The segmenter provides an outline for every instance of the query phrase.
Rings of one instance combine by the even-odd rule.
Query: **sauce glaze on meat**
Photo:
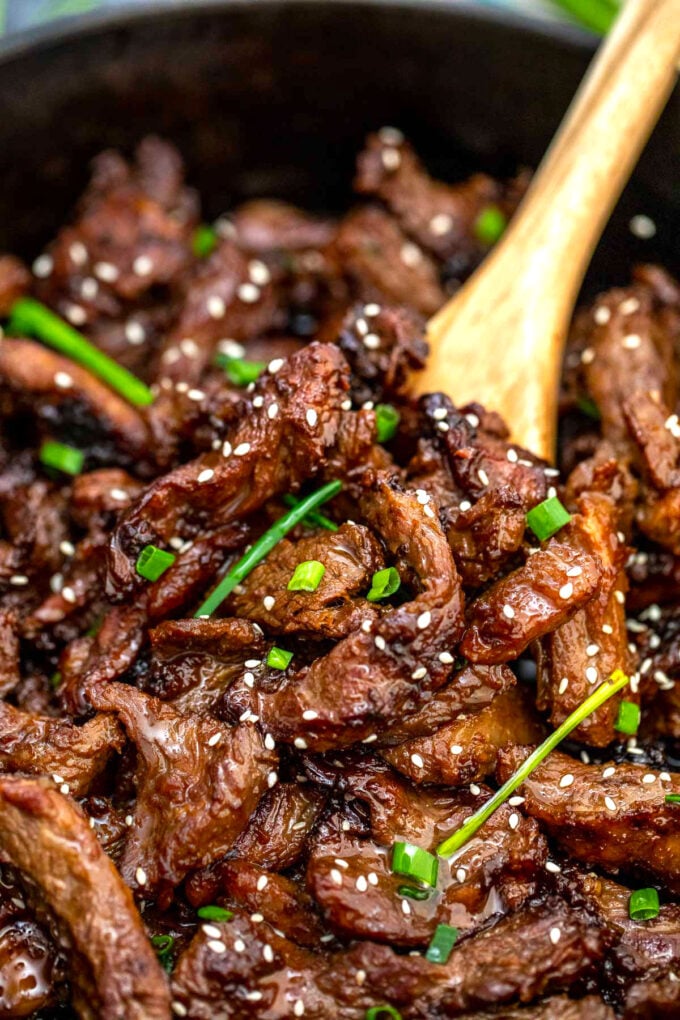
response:
[[[356,206],[339,220],[317,217],[275,200],[249,201],[218,221],[214,251],[195,254],[200,204],[171,145],[148,137],[131,160],[104,152],[72,218],[29,269],[11,255],[0,256],[0,316],[22,296],[37,298],[152,387],[155,400],[135,407],[83,368],[31,337],[7,335],[0,344],[0,1018],[362,1020],[383,1003],[404,1019],[607,1020],[680,1016],[680,805],[665,800],[680,787],[680,495],[680,288],[659,266],[637,266],[630,284],[601,295],[576,315],[564,366],[559,472],[513,443],[494,409],[454,406],[444,393],[412,398],[408,378],[427,358],[423,323],[480,263],[489,248],[476,227],[485,209],[512,217],[528,178],[500,182],[480,174],[454,185],[433,181],[399,131],[387,128],[370,137],[358,160]],[[402,839],[433,852],[615,668],[631,676],[630,687],[592,714],[452,859],[441,859],[437,887],[427,898],[409,898],[391,867],[391,844]],[[300,495],[336,478],[344,487],[322,510],[336,531],[307,520],[289,532],[207,620],[193,615],[216,581]],[[526,530],[526,512],[556,493],[572,514],[570,523],[543,543]],[[38,454],[45,439],[82,450],[84,469],[73,477],[46,469]],[[139,577],[136,558],[148,543],[174,551],[176,561],[156,582]],[[217,355],[266,363],[256,382],[237,387],[216,361]],[[662,906],[653,920],[630,919],[629,894],[641,886],[657,888]],[[287,582],[302,561],[320,561],[327,570],[316,591],[290,591]],[[438,924],[456,926],[459,938],[445,964],[424,956]],[[401,585],[392,599],[368,600],[373,575],[396,567]],[[641,705],[641,730],[629,738],[615,728],[621,699]],[[395,436],[378,443],[381,404],[400,412]],[[274,645],[293,654],[283,670],[266,664]]]

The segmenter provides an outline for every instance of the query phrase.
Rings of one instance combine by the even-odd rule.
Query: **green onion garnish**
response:
[[[375,408],[377,439],[378,443],[384,443],[392,439],[396,432],[400,419],[400,414],[391,404],[378,404]]]
[[[51,676],[49,680],[50,686],[56,690],[60,685],[62,681],[62,675],[60,671],[55,671]]]
[[[22,298],[15,302],[11,310],[9,328],[14,334],[25,335],[36,337],[87,369],[131,403],[140,406],[150,405],[155,400],[149,388],[141,381],[90,343],[84,336],[42,304],[30,298]]]
[[[77,475],[81,472],[84,461],[84,453],[77,449],[55,441],[44,441],[41,447],[39,455],[40,460],[45,466],[56,469],[71,475]]]
[[[365,1020],[402,1020],[401,1013],[391,1005],[383,1004],[378,1006],[367,1009],[365,1015]]]
[[[564,721],[551,735],[533,751],[517,770],[486,803],[469,817],[459,830],[446,839],[437,849],[439,856],[448,857],[463,846],[481,827],[484,823],[529,776],[556,746],[564,739],[586,718],[594,712],[609,699],[628,684],[629,678],[620,670],[616,670],[607,681],[602,684],[573,712]]]
[[[666,794],[665,797],[665,803],[671,804],[675,804],[680,803],[680,794]]]
[[[173,968],[172,952],[175,941],[174,937],[167,935],[156,935],[151,937],[151,942],[155,949],[160,964],[169,974]]]
[[[366,596],[367,600],[372,601],[377,601],[388,597],[394,594],[399,589],[401,582],[400,576],[395,567],[388,567],[374,573],[372,577],[371,588]]]
[[[591,397],[587,396],[582,396],[577,399],[577,405],[580,411],[594,421],[601,421],[601,414],[597,405]]]
[[[394,842],[392,856],[392,872],[413,878],[430,887],[436,886],[439,862],[436,856],[417,846],[406,842]]]
[[[501,210],[495,205],[490,205],[481,210],[473,225],[473,231],[477,239],[484,244],[490,246],[497,242],[504,232],[507,226],[507,218]]]
[[[629,902],[629,915],[632,920],[649,920],[655,918],[659,913],[659,897],[656,888],[645,888],[634,891],[631,895]]]
[[[550,538],[571,520],[571,516],[557,497],[553,496],[540,503],[529,511],[526,515],[526,523],[540,541]]]
[[[217,905],[208,905],[200,907],[197,911],[197,916],[203,920],[219,922],[225,922],[231,920],[234,915],[232,911]]]
[[[615,730],[627,735],[634,735],[638,730],[640,722],[640,707],[635,703],[623,699],[619,706],[617,717],[614,726]]]
[[[172,566],[176,559],[174,554],[160,549],[153,545],[148,545],[143,548],[138,557],[136,564],[136,571],[142,577],[152,582],[158,580],[167,569]]]
[[[197,258],[207,258],[214,250],[218,242],[218,236],[215,230],[209,224],[201,224],[195,230],[192,239],[192,248],[193,252]]]
[[[314,527],[319,526],[336,533],[339,529],[337,524],[321,513],[314,511],[310,511],[303,520],[302,524],[308,527]],[[283,503],[290,507],[295,507],[299,505],[299,500],[291,494],[285,494],[282,498]]]
[[[447,924],[438,924],[432,939],[425,954],[426,959],[431,962],[445,964],[448,960],[453,947],[458,937],[459,933],[458,929]]]
[[[325,573],[325,567],[320,561],[314,560],[308,560],[297,565],[293,574],[287,585],[288,591],[303,591],[312,592],[317,589]]]
[[[307,496],[277,521],[255,542],[247,553],[230,569],[207,599],[203,603],[194,614],[195,618],[211,615],[232,591],[287,533],[301,521],[309,512],[336,495],[342,488],[341,482],[336,480],[328,483],[314,493]]]
[[[267,366],[265,362],[246,360],[248,359],[230,357],[223,354],[218,354],[215,359],[215,364],[224,369],[227,376],[233,384],[240,387],[244,387],[256,381]]]
[[[429,898],[432,893],[432,889],[424,889],[406,885],[402,885],[397,888],[397,894],[418,901],[423,901]]]
[[[293,653],[289,651],[276,646],[273,646],[270,650],[266,660],[266,665],[273,669],[285,670],[290,663],[293,657]]]

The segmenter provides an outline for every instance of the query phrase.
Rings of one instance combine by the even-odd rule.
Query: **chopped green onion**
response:
[[[320,526],[330,531],[335,532],[339,531],[338,525],[324,515],[316,511],[311,511],[305,517],[301,523],[308,527]],[[299,500],[291,494],[285,494],[282,498],[283,503],[290,507],[295,507],[299,505]]]
[[[154,582],[160,578],[165,571],[171,567],[176,560],[176,556],[172,553],[160,549],[153,545],[148,545],[143,548],[138,557],[136,564],[136,570],[139,575],[147,580]]]
[[[175,941],[172,935],[151,935],[151,944],[156,951],[156,955],[161,966],[169,974],[172,970],[173,966],[172,951]]]
[[[336,480],[328,483],[318,490],[301,500],[298,505],[290,510],[277,521],[255,542],[247,553],[230,569],[207,599],[202,604],[195,613],[194,617],[210,616],[233,590],[287,533],[315,508],[335,496],[342,488],[341,482]]]
[[[590,418],[595,421],[601,421],[601,414],[597,405],[591,397],[587,396],[582,396],[577,399],[577,405],[580,411]]]
[[[680,794],[666,794],[665,797],[665,803],[671,804],[675,804],[680,803]]]
[[[397,894],[418,901],[423,901],[429,898],[432,893],[432,889],[426,889],[414,887],[412,886],[402,885],[397,888]]]
[[[370,601],[377,601],[388,597],[394,594],[399,589],[401,582],[400,576],[395,567],[389,567],[373,573],[371,588],[367,594],[366,598]]]
[[[557,497],[553,496],[540,503],[529,511],[526,515],[526,523],[540,541],[550,538],[571,520],[571,516]]]
[[[39,455],[41,462],[47,466],[75,476],[81,472],[84,461],[84,453],[77,449],[55,441],[44,441],[41,447]]]
[[[449,837],[436,849],[439,856],[448,857],[463,846],[481,827],[484,823],[531,774],[556,746],[572,732],[575,728],[609,699],[628,684],[629,678],[620,670],[616,670],[607,681],[602,684],[573,712],[564,721],[551,735],[533,751],[516,771],[481,808],[474,812],[458,830]]]
[[[55,671],[51,676],[49,680],[50,686],[56,690],[60,685],[62,681],[62,675],[60,671]]]
[[[293,574],[287,585],[288,591],[304,591],[311,592],[316,591],[325,573],[325,567],[320,561],[314,560],[308,560],[297,565]]]
[[[207,224],[201,224],[195,230],[192,239],[192,250],[196,257],[201,258],[207,258],[214,250],[218,242],[218,236],[214,228]]]
[[[375,413],[377,437],[377,442],[382,443],[387,442],[393,438],[396,432],[401,417],[399,412],[391,404],[378,404],[375,408]]]
[[[629,902],[629,915],[632,920],[649,920],[655,918],[659,913],[659,897],[656,888],[645,888],[634,891],[631,895]]]
[[[431,962],[445,964],[448,960],[453,947],[458,937],[459,933],[458,929],[447,924],[438,924],[432,939],[425,954],[426,959]]]
[[[402,1020],[401,1013],[389,1004],[383,1004],[378,1006],[367,1009],[365,1015],[365,1020]]]
[[[231,920],[234,915],[232,911],[217,905],[208,905],[200,907],[197,911],[198,917],[204,920],[219,922],[225,922]]]
[[[293,657],[293,653],[289,651],[276,646],[273,646],[270,650],[266,661],[266,665],[273,669],[285,670],[290,663]]]
[[[553,3],[560,7],[583,26],[602,35],[606,35],[619,12],[619,7],[608,0],[552,0]]]
[[[629,735],[634,735],[638,730],[640,722],[640,708],[636,703],[624,700],[619,705],[617,717],[614,726],[616,731]]]
[[[265,362],[246,360],[248,359],[230,357],[223,354],[218,354],[215,359],[215,364],[224,369],[227,376],[233,384],[240,387],[244,387],[256,381],[267,366]]]
[[[490,246],[497,242],[504,232],[507,226],[507,218],[503,212],[495,205],[489,205],[481,210],[474,223],[473,228],[474,233],[477,239],[484,244]]]
[[[34,336],[87,369],[131,403],[140,406],[150,405],[155,400],[150,389],[141,381],[90,343],[84,336],[42,304],[30,298],[22,298],[15,302],[11,309],[9,327],[14,334]]]
[[[403,875],[417,880],[424,884],[432,887],[436,886],[438,871],[438,861],[437,857],[425,850],[415,845],[399,841],[394,843],[392,855],[392,872]]]

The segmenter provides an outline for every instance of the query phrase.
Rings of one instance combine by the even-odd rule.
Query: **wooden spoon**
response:
[[[474,399],[503,415],[517,443],[550,460],[555,448],[558,386],[567,331],[581,282],[604,226],[673,87],[680,54],[680,0],[628,0],[613,29],[599,51],[506,234],[474,276],[428,323],[431,352],[427,368],[414,379],[417,393],[445,390],[459,405]]]

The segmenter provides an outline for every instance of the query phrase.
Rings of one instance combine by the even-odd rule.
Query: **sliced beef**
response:
[[[17,633],[17,618],[13,612],[0,610],[0,695],[5,696],[10,693],[17,686],[21,679],[19,655],[19,645]]]
[[[428,349],[423,336],[422,319],[405,309],[371,302],[354,306],[343,320],[338,338],[338,343],[350,366],[352,373],[352,399],[357,406],[368,402],[380,402],[402,397],[408,392],[411,373],[424,367]]]
[[[11,255],[0,255],[0,316],[5,317],[9,316],[13,305],[21,297],[25,295],[30,285],[30,274],[22,262],[17,258]]]

